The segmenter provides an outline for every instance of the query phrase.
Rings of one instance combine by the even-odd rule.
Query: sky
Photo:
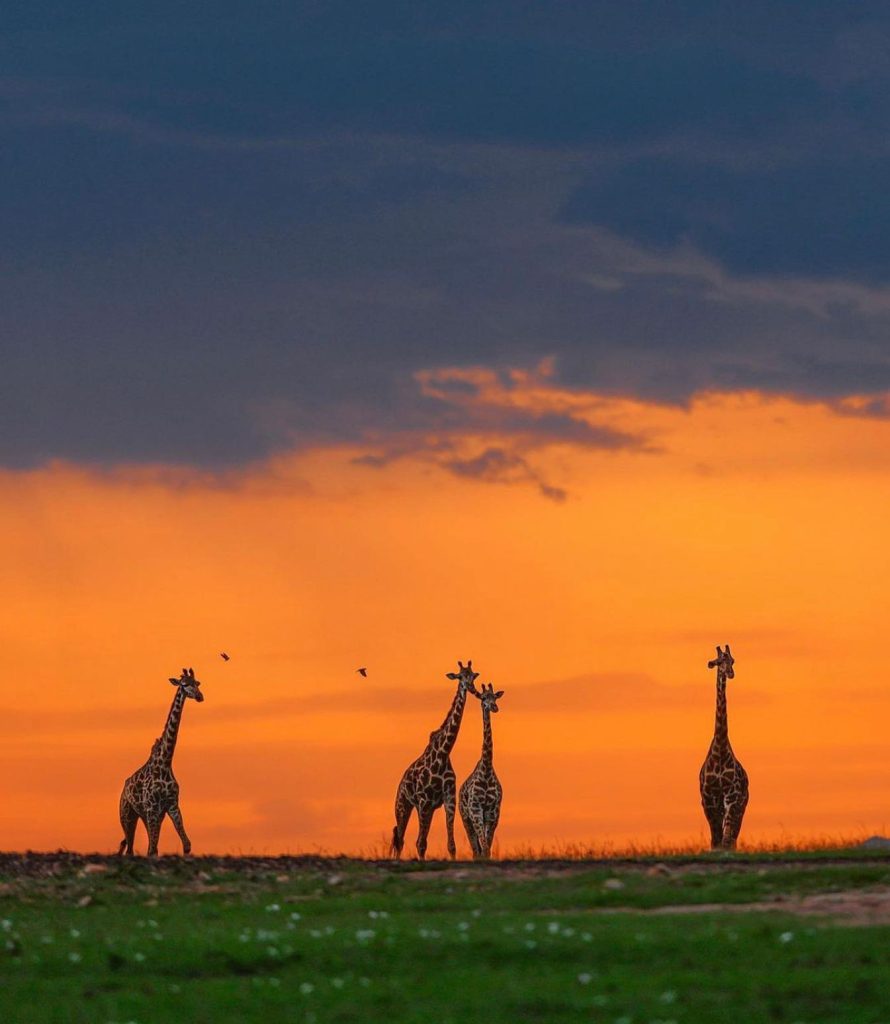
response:
[[[447,713],[458,658],[506,692],[494,724],[495,764],[505,789],[500,850],[703,841],[696,777],[713,731],[714,677],[705,667],[717,643],[731,642],[737,665],[729,688],[730,738],[752,781],[743,837],[753,842],[866,835],[890,829],[886,686],[882,679],[890,485],[890,148],[890,17],[884,4],[768,3],[342,3],[90,4],[34,0],[3,19],[0,61],[0,848],[116,850],[118,791],[161,731],[179,668],[194,666],[207,700],[187,705],[175,765],[195,852],[379,851],[390,830],[397,779]],[[482,741],[479,705],[471,701],[453,757],[459,780],[473,768]],[[441,814],[432,828],[431,853],[445,849]],[[168,824],[161,850],[177,849]]]

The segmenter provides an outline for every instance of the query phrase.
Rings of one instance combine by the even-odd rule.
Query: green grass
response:
[[[84,858],[0,859],[0,1020],[20,1024],[102,1024],[242,1021],[475,1023],[584,1021],[628,1024],[763,1021],[869,1024],[890,1021],[890,926],[861,927],[776,911],[646,914],[647,908],[707,903],[745,903],[785,896],[890,885],[890,858],[866,857],[786,863],[772,858],[686,857],[654,867],[647,862],[400,866],[341,860],[204,860],[120,861],[90,858],[105,871],[89,869]]]

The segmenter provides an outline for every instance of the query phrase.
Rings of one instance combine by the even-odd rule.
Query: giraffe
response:
[[[125,781],[120,800],[120,819],[124,834],[118,853],[132,856],[135,833],[139,818],[144,822],[149,838],[148,856],[157,856],[158,840],[164,816],[169,815],[182,841],[184,856],[190,853],[191,843],[185,831],[179,804],[179,786],[172,770],[172,761],[185,700],[190,698],[202,703],[204,698],[193,670],[183,668],[180,678],[170,678],[169,682],[177,688],[162,735],[153,744],[149,759]]]
[[[468,691],[476,694],[474,680],[479,676],[472,668],[472,660],[465,666],[459,661],[459,673],[446,673],[447,678],[458,681],[457,690],[447,715],[441,726],[430,734],[429,742],[420,756],[405,770],[398,787],[395,804],[396,823],[393,829],[391,853],[397,860],[401,855],[407,824],[413,809],[417,809],[418,821],[417,854],[422,862],[425,858],[428,834],[434,812],[444,804],[446,817],[447,845],[450,858],[455,859],[454,822],[456,799],[456,779],[450,756],[458,734]]]
[[[463,783],[459,792],[459,810],[475,859],[488,859],[491,854],[491,847],[499,819],[502,797],[502,787],[493,767],[493,747],[490,714],[498,712],[497,702],[503,695],[503,691],[494,692],[491,682],[487,687],[483,684],[481,693],[475,694],[481,703],[483,722],[483,743],[481,756],[473,771]]]
[[[746,771],[735,756],[729,741],[726,699],[726,680],[734,678],[733,659],[728,643],[723,651],[717,646],[717,658],[708,662],[708,667],[717,669],[716,714],[715,731],[707,756],[700,772],[700,788],[702,805],[710,828],[712,849],[735,849],[749,797],[748,778]]]

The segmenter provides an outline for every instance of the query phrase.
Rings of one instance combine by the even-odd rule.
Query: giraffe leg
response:
[[[459,809],[461,817],[471,848],[474,859],[478,859],[481,850],[479,838],[474,823],[470,805],[470,797],[466,782],[459,793]]]
[[[168,811],[169,816],[180,837],[183,847],[183,855],[188,856],[191,851],[191,843],[184,827],[181,811],[178,804],[174,804]]]
[[[139,817],[136,811],[122,793],[120,804],[120,821],[124,834],[124,838],[120,844],[118,853],[119,857],[126,851],[127,856],[132,856],[136,828]]]
[[[454,835],[455,806],[456,802],[456,781],[453,773],[450,777],[446,776],[443,788],[443,800],[446,819],[447,847],[449,856],[453,861],[456,857],[456,847]]]
[[[428,835],[432,820],[434,809],[430,804],[425,804],[417,807],[419,823],[416,846],[418,857],[422,862],[425,858]]]
[[[724,822],[722,840],[724,848],[735,849],[742,825],[742,821],[747,804],[747,794],[744,794],[727,806]]]
[[[154,857],[158,857],[158,844],[164,813],[159,814],[153,813],[144,819],[145,821],[149,842],[147,856]]]
[[[473,827],[476,837],[476,849],[474,849],[474,859],[487,859],[489,854],[486,840],[486,836],[483,807],[477,806],[472,809],[472,821]]]
[[[413,808],[404,787],[400,785],[397,794],[395,808],[396,823],[393,829],[393,836],[390,848],[390,855],[396,859],[400,858],[404,844],[405,831]]]
[[[709,827],[711,835],[711,849],[718,849],[722,847],[723,843],[723,821],[722,816],[716,816],[708,820]]]
[[[708,823],[711,837],[711,849],[719,849],[723,844],[723,826],[725,813],[723,797],[722,793],[702,792],[702,805],[705,816]]]
[[[486,817],[484,822],[485,850],[485,857],[490,859],[491,853],[491,849],[499,820],[500,810],[499,806],[495,806]]]

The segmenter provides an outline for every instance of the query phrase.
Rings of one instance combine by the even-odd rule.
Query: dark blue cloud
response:
[[[806,162],[774,167],[727,167],[711,164],[691,164],[681,159],[647,159],[626,164],[608,174],[593,177],[572,193],[561,213],[566,222],[593,222],[644,244],[663,248],[689,242],[733,271],[745,274],[852,277],[873,282],[890,278],[890,196],[886,188],[890,166],[890,158],[851,159],[829,154]]]
[[[883,59],[890,21],[883,6],[816,3],[545,3],[471,2],[239,4],[89,4],[36,0],[5,17],[0,50],[0,465],[26,466],[59,457],[99,463],[138,460],[216,467],[235,465],[301,444],[351,442],[382,452],[409,450],[419,436],[451,437],[470,427],[497,437],[486,455],[440,454],[456,474],[538,481],[524,456],[538,442],[609,448],[644,444],[575,419],[494,412],[467,419],[473,385],[454,383],[432,399],[416,385],[417,370],[456,365],[531,366],[551,356],[558,385],[682,403],[702,387],[756,387],[828,400],[890,387],[885,283],[890,267],[884,128],[890,103],[890,68]],[[804,280],[793,295],[782,284],[788,276]]]

